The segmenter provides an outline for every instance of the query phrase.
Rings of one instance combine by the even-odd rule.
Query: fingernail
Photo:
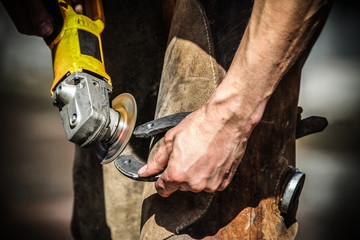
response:
[[[52,31],[52,26],[50,22],[48,21],[46,21],[40,24],[40,32],[42,36],[47,36],[51,35]]]
[[[147,165],[144,165],[140,170],[139,168],[138,175],[141,175],[146,172],[147,168]]]

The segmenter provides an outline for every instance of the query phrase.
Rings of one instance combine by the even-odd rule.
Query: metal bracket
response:
[[[304,183],[305,179],[305,174],[299,171],[296,171],[291,177],[286,186],[281,199],[280,202],[279,208],[280,210],[283,214],[287,214],[297,203],[299,199]]]

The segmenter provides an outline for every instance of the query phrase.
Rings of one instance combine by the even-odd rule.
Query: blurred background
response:
[[[74,147],[66,139],[58,111],[51,103],[50,90],[53,77],[52,70],[52,63],[50,51],[42,39],[35,37],[19,34],[0,2],[0,107],[1,115],[0,120],[1,136],[0,141],[1,163],[0,171],[1,203],[0,210],[2,239],[50,239],[61,240],[72,239],[69,228],[72,209],[72,166]]]
[[[52,106],[49,91],[52,80],[51,53],[41,38],[22,35],[18,33],[0,3],[0,124],[1,132],[0,149],[1,153],[0,182],[1,191],[0,200],[0,208],[2,239],[71,239],[69,228],[72,208],[72,178],[71,174],[74,148],[72,144],[66,141],[57,109]],[[356,7],[348,1],[335,1],[330,17],[304,68],[299,105],[304,109],[303,117],[315,115],[326,117],[330,124],[324,132],[308,136],[297,141],[297,167],[307,175],[298,213],[299,227],[298,240],[347,239],[360,239],[360,234],[357,229],[360,224],[360,151],[359,144],[360,124],[360,16]]]

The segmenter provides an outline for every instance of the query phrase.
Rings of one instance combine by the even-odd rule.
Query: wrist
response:
[[[263,95],[258,92],[258,89],[254,89],[246,84],[245,81],[238,80],[232,77],[227,75],[212,96],[204,106],[205,114],[213,116],[224,125],[226,125],[232,129],[250,133],[255,126],[260,122],[267,102],[269,98],[270,94]]]

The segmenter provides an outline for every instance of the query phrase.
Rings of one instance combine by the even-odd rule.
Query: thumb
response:
[[[159,174],[160,173],[165,169],[168,163],[169,157],[172,150],[173,149],[166,146],[165,146],[164,142],[162,142],[159,148],[154,155],[148,162],[147,165],[143,166],[138,172],[139,177],[147,177]]]

